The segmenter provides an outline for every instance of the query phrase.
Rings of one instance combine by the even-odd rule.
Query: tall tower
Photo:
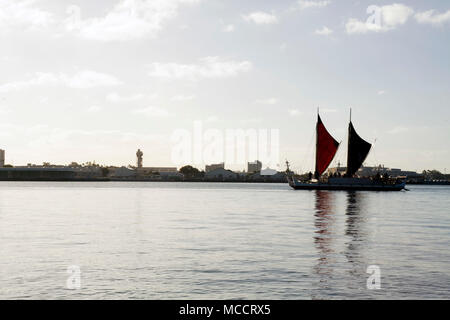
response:
[[[137,159],[137,166],[138,168],[142,168],[143,166],[143,153],[139,148],[136,153]]]
[[[5,163],[5,151],[1,149],[0,150],[0,167],[4,167]]]

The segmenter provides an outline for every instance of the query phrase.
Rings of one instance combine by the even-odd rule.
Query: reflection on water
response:
[[[314,267],[314,272],[318,278],[318,290],[326,290],[333,286],[333,282],[339,278],[341,273],[347,273],[350,277],[349,286],[361,288],[365,287],[364,283],[366,276],[365,269],[368,265],[364,255],[365,250],[368,246],[368,242],[367,231],[365,230],[364,197],[364,193],[358,192],[351,192],[345,193],[345,212],[339,211],[338,198],[343,194],[327,191],[316,191],[315,196],[314,225],[315,227],[314,238],[315,247],[317,251],[317,261]],[[339,229],[337,220],[344,217],[344,229]],[[320,297],[313,295],[313,299]]]
[[[333,192],[317,190],[316,192],[315,205],[315,219],[314,223],[316,230],[315,229],[314,241],[318,254],[318,260],[316,266],[314,267],[314,271],[319,277],[320,286],[326,286],[327,280],[333,272],[332,265],[334,252],[333,245],[333,225],[335,218],[335,213],[333,209]]]
[[[346,221],[346,227],[345,234],[348,238],[346,245],[345,255],[350,265],[349,273],[356,276],[365,274],[365,269],[367,266],[364,256],[364,252],[368,245],[367,231],[365,229],[365,224],[366,218],[364,212],[364,205],[365,201],[363,192],[347,192]]]

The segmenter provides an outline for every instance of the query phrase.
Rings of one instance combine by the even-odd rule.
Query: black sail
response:
[[[349,128],[348,146],[347,165],[347,176],[353,176],[358,170],[361,166],[365,160],[370,150],[372,145],[361,138],[357,133],[354,128],[352,123],[350,121]]]

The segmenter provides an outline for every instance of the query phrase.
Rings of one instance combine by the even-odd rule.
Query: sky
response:
[[[314,135],[317,107],[329,131],[342,145],[332,165],[345,164],[347,131],[350,107],[354,125],[361,137],[374,144],[365,164],[419,171],[426,169],[450,170],[450,105],[450,3],[446,1],[350,1],[182,0],[100,0],[96,1],[18,0],[0,0],[0,140],[0,148],[6,150],[6,163],[17,165],[48,162],[62,164],[92,162],[108,165],[135,165],[137,148],[144,150],[144,166],[182,166],[173,159],[174,133],[178,130],[193,131],[196,123],[223,133],[230,129],[275,130],[279,132],[278,169],[283,170],[285,158],[289,160],[295,171],[310,171],[314,164]],[[225,163],[226,168],[237,170],[245,169],[242,163]],[[202,169],[206,161],[201,159],[190,163]]]

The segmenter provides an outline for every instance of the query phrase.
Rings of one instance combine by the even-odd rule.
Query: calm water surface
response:
[[[367,299],[450,298],[450,186],[410,186],[411,192],[380,193],[376,192],[359,192],[293,191],[285,184],[136,183],[115,182],[95,183],[70,183],[0,182],[0,298],[7,299],[313,299]],[[381,290],[367,290],[366,283],[369,276],[366,272],[368,265],[378,265],[381,271]],[[81,271],[81,289],[69,290],[66,285],[68,266],[79,266]]]

